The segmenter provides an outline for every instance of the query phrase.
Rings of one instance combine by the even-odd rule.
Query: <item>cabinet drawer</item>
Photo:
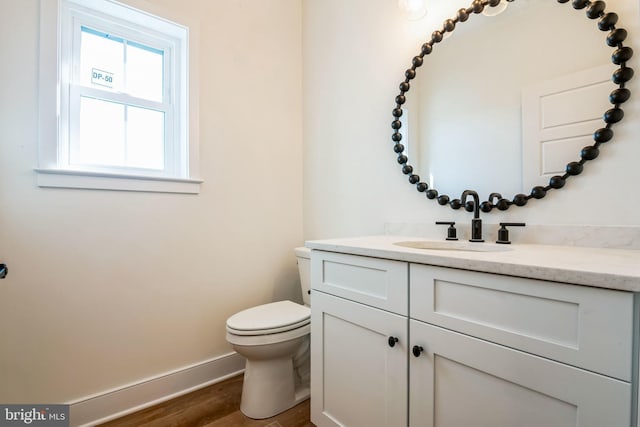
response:
[[[631,382],[632,358],[633,293],[491,274],[414,264],[410,265],[410,317],[415,319],[579,367]]]
[[[317,290],[403,315],[408,314],[408,264],[404,262],[328,252],[313,250],[311,254],[311,285],[313,290]]]

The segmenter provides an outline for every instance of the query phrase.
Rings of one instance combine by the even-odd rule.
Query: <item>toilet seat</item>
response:
[[[305,324],[307,325],[279,333],[256,335],[238,335],[227,329],[226,338],[229,343],[235,346],[245,346],[249,347],[256,346],[264,346],[281,343],[301,338],[310,335],[310,324]]]
[[[250,308],[242,311],[228,318],[226,324],[227,332],[234,335],[247,336],[251,336],[277,334],[298,329],[307,325],[310,323],[310,308],[290,301],[280,301]]]

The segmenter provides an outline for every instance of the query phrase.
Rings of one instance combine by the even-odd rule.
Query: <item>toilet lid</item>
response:
[[[250,308],[242,311],[228,318],[226,323],[228,331],[241,335],[253,335],[282,332],[306,325],[310,322],[310,308],[290,301],[279,301]]]

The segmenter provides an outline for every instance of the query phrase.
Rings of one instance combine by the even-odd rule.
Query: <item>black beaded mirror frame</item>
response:
[[[511,205],[525,206],[530,199],[542,199],[550,189],[561,189],[569,177],[579,175],[582,171],[585,163],[598,157],[600,145],[613,139],[612,125],[622,120],[624,115],[620,106],[630,98],[630,91],[624,86],[634,75],[633,69],[626,66],[626,62],[633,56],[633,49],[622,45],[628,34],[625,29],[615,27],[619,16],[615,13],[605,11],[606,5],[604,1],[572,0],[572,7],[577,10],[586,8],[586,16],[590,19],[598,19],[598,27],[602,32],[609,31],[606,41],[608,46],[616,48],[611,57],[613,63],[620,66],[612,75],[612,81],[619,87],[610,93],[609,100],[613,107],[604,113],[603,120],[606,125],[596,130],[593,135],[594,144],[583,148],[580,153],[580,160],[568,163],[564,175],[552,176],[547,186],[534,186],[529,195],[518,194],[511,200],[504,198],[498,193],[491,193],[488,199],[480,204],[480,211],[489,212],[495,207],[499,210],[507,210]],[[402,166],[402,172],[409,177],[409,183],[416,185],[418,192],[426,192],[427,199],[436,199],[440,205],[448,205],[455,210],[463,207],[460,199],[452,199],[446,194],[439,195],[437,190],[428,188],[428,184],[420,181],[420,177],[413,173],[413,167],[408,163],[409,159],[403,152],[405,148],[401,142],[402,138],[400,131],[402,124],[400,118],[403,114],[402,105],[406,102],[405,94],[410,90],[410,81],[416,77],[416,69],[423,65],[424,57],[432,52],[434,45],[443,41],[445,33],[454,31],[456,24],[467,21],[471,14],[479,14],[487,7],[496,7],[501,0],[474,0],[469,8],[458,10],[455,18],[446,20],[441,29],[433,32],[430,40],[423,44],[419,55],[412,58],[412,66],[405,73],[405,80],[399,85],[400,93],[395,99],[396,105],[392,112],[394,119],[391,126],[394,131],[392,138],[398,163]],[[474,211],[473,201],[464,205],[467,211]],[[560,3],[566,3],[570,0],[556,0]],[[515,0],[502,0],[511,2]]]

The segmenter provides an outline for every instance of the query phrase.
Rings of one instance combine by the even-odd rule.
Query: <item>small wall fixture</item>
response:
[[[418,20],[424,17],[427,13],[426,6],[426,0],[398,0],[398,4],[401,9],[407,14],[407,19],[414,21]]]

